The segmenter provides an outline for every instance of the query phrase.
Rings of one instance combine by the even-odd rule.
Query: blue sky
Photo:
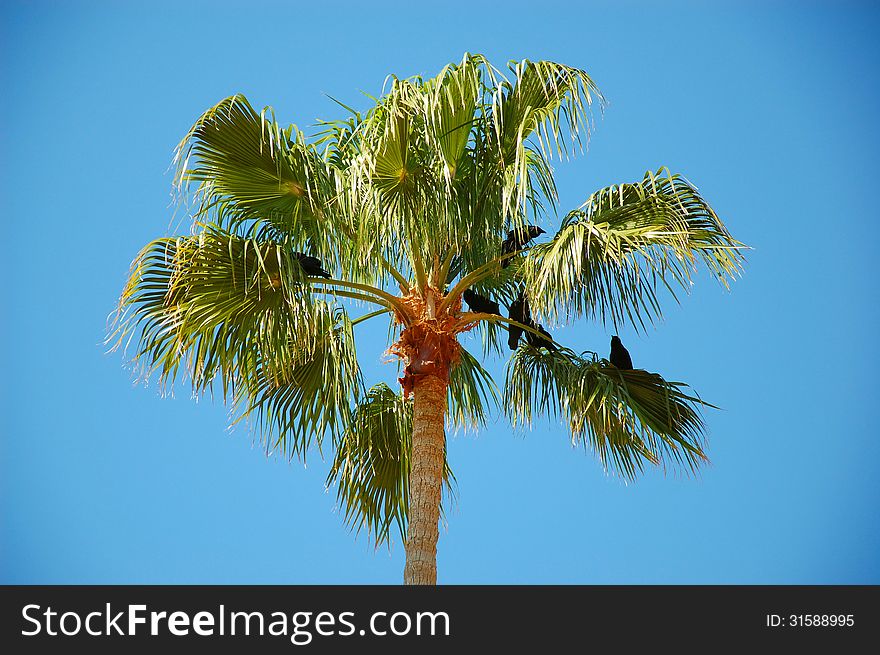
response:
[[[695,182],[738,238],[752,246],[743,278],[728,293],[704,276],[680,306],[667,302],[664,321],[643,335],[620,333],[638,365],[688,383],[723,410],[707,412],[712,463],[697,479],[653,472],[631,484],[605,475],[593,455],[572,447],[563,427],[545,420],[514,434],[500,417],[478,435],[457,435],[448,447],[460,494],[438,546],[439,581],[452,583],[880,583],[880,431],[872,418],[878,399],[878,312],[875,238],[878,134],[878,10],[867,3],[544,3],[447,3],[418,6],[393,2],[359,3],[2,3],[0,155],[4,234],[0,269],[6,282],[0,325],[0,407],[2,411],[0,583],[396,583],[402,579],[403,549],[375,549],[344,526],[323,483],[329,463],[313,451],[306,466],[268,458],[244,429],[226,430],[227,413],[219,401],[192,401],[186,387],[163,399],[155,386],[136,386],[119,353],[105,354],[101,339],[132,259],[143,243],[170,231],[171,150],[204,108],[237,91],[303,128],[340,113],[327,94],[363,108],[362,92],[377,93],[388,73],[431,75],[466,52],[483,52],[499,67],[512,58],[550,59],[587,69],[610,101],[585,157],[556,165],[563,212],[603,185],[640,179],[645,171],[665,165]],[[612,328],[581,322],[554,332],[567,345],[606,352]],[[358,340],[368,380],[394,378],[375,343],[385,330],[378,323]]]

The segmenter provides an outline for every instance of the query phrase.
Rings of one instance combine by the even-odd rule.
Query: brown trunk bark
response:
[[[435,376],[429,375],[420,378],[414,383],[413,390],[414,401],[411,464],[409,487],[408,525],[406,547],[406,562],[404,572],[404,583],[408,585],[436,585],[436,560],[445,445],[444,419],[446,410],[447,384]]]

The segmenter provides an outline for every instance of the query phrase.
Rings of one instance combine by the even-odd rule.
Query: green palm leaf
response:
[[[331,210],[335,193],[332,169],[325,164],[314,145],[307,142],[303,134],[293,126],[284,129],[276,122],[270,108],[258,113],[244,96],[236,95],[225,99],[204,113],[179,145],[176,156],[179,184],[194,184],[199,203],[198,215],[204,217],[213,214],[232,227],[243,221],[261,223],[271,237],[292,239],[297,245],[305,243],[320,251],[327,250],[324,242],[335,237],[325,219]]]
[[[589,136],[592,119],[591,110],[594,101],[604,105],[604,98],[593,80],[585,71],[554,62],[525,60],[511,63],[509,67],[514,76],[514,82],[500,84],[493,104],[495,128],[507,163],[514,161],[522,154],[521,147],[533,133],[537,136],[542,151],[549,152],[555,148],[560,155],[568,150],[567,145],[583,145],[583,140]],[[570,141],[566,142],[566,132]]]
[[[607,469],[616,470],[626,478],[633,478],[644,469],[645,464],[682,466],[691,472],[707,460],[703,450],[703,423],[698,413],[699,406],[712,406],[685,392],[685,384],[667,381],[660,375],[642,370],[620,370],[604,360],[579,355],[565,348],[552,353],[522,345],[514,354],[508,367],[503,403],[513,424],[528,424],[539,414],[562,418],[568,423],[573,439],[591,447]]]
[[[281,356],[265,357],[262,351],[254,351],[248,376],[242,378],[236,389],[235,406],[240,414],[239,420],[246,419],[253,421],[269,452],[280,451],[289,457],[298,456],[304,459],[313,438],[320,445],[325,435],[338,437],[350,422],[352,404],[357,402],[363,384],[357,358],[351,322],[343,310],[318,301],[313,318],[313,340],[308,343],[293,339],[289,341],[287,351]]]
[[[481,65],[485,62],[480,57],[467,57],[458,65],[450,65],[444,68],[426,89],[427,100],[426,123],[428,136],[443,160],[447,182],[452,183],[455,179],[460,165],[465,157],[477,110],[483,94]]]
[[[267,450],[302,456],[314,439],[320,444],[324,435],[340,433],[362,386],[350,320],[343,309],[312,298],[302,269],[287,248],[271,242],[260,242],[232,234],[215,225],[206,225],[201,233],[188,237],[159,239],[148,245],[137,259],[122,299],[114,337],[118,343],[136,338],[139,346],[134,358],[148,378],[155,371],[162,382],[173,382],[181,370],[190,378],[195,394],[211,390],[215,381],[220,380],[224,397],[230,398],[241,420],[251,419],[265,441]]]
[[[499,399],[496,385],[490,374],[486,371],[475,357],[462,347],[459,362],[451,371],[448,392],[447,416],[450,424],[454,427],[477,429],[485,424],[489,412]]]
[[[161,381],[174,381],[183,364],[197,393],[207,390],[218,376],[222,379],[224,394],[252,359],[252,351],[259,350],[264,360],[283,359],[292,342],[304,346],[313,343],[316,332],[316,306],[304,284],[303,272],[288,250],[275,243],[244,238],[209,223],[199,234],[187,237],[157,239],[147,245],[135,260],[129,280],[121,298],[115,329],[111,337],[120,343],[136,338],[138,346],[134,359],[148,377],[156,371]]]
[[[559,156],[583,146],[590,133],[592,117],[591,110],[593,102],[604,103],[604,98],[592,79],[585,71],[553,62],[525,60],[509,65],[514,77],[513,83],[505,81],[498,86],[493,96],[491,144],[499,151],[504,167],[502,202],[504,214],[511,217],[512,226],[517,227],[526,222],[525,208],[530,206],[536,215],[542,209],[537,188],[554,206],[556,201],[555,183],[547,160],[555,150]]]
[[[340,438],[336,448],[336,455],[327,480],[328,486],[335,483],[337,487],[337,498],[343,510],[345,522],[358,532],[364,527],[377,546],[390,540],[390,530],[393,525],[397,526],[401,539],[405,540],[407,520],[412,422],[412,403],[381,382],[371,387],[355,410],[348,427]],[[451,493],[454,477],[447,463],[443,479],[447,492]]]
[[[534,312],[555,319],[564,314],[572,317],[583,316],[611,322],[615,327],[626,321],[638,329],[661,314],[658,291],[666,287],[675,298],[675,287],[689,291],[697,262],[702,262],[717,279],[726,285],[741,269],[743,245],[732,238],[718,217],[693,186],[683,178],[662,169],[656,173],[648,172],[641,182],[611,186],[594,193],[582,207],[570,213],[552,241],[532,247],[522,266]]]

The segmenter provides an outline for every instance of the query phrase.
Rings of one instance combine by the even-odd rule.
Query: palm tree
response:
[[[246,417],[271,451],[297,457],[329,438],[335,452],[328,480],[336,485],[346,521],[382,544],[396,526],[406,547],[405,583],[434,585],[442,490],[454,480],[446,460],[446,428],[480,428],[497,402],[514,425],[528,424],[537,413],[557,417],[569,426],[573,440],[593,449],[607,469],[633,478],[648,465],[673,465],[690,472],[706,460],[699,399],[687,387],[645,370],[618,368],[592,351],[576,352],[555,342],[543,326],[585,318],[640,330],[660,315],[662,290],[687,290],[700,261],[725,285],[741,270],[741,248],[691,183],[665,169],[593,193],[582,206],[568,213],[548,240],[535,246],[533,222],[556,215],[557,193],[550,161],[582,150],[592,127],[592,109],[605,101],[586,71],[547,61],[512,63],[504,74],[479,55],[468,55],[430,79],[389,77],[385,92],[364,114],[346,107],[346,119],[321,123],[310,137],[293,126],[281,128],[270,109],[257,112],[241,94],[223,100],[201,116],[177,148],[177,186],[194,220],[191,234],[151,241],[135,259],[109,339],[118,347],[135,340],[134,362],[166,384],[186,375],[196,394],[220,390],[239,420]],[[365,387],[352,338],[357,325],[382,316],[389,322],[389,351],[403,365],[398,391],[382,383]],[[502,392],[478,359],[505,352],[508,343],[513,349]],[[469,331],[479,336],[469,352],[460,341]],[[372,310],[353,319],[351,313],[366,304]],[[514,309],[505,317],[498,304]]]

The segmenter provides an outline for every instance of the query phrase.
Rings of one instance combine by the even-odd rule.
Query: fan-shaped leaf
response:
[[[337,483],[337,497],[343,509],[346,523],[358,530],[365,528],[377,545],[390,540],[390,530],[393,524],[397,526],[401,539],[405,540],[407,522],[412,421],[412,403],[382,383],[371,387],[355,410],[348,427],[337,444],[336,456],[327,480],[328,485]],[[444,471],[444,482],[447,492],[451,494],[454,478],[447,464]]]
[[[537,413],[562,418],[567,422],[574,439],[592,447],[606,468],[615,469],[629,479],[643,470],[645,464],[682,465],[692,471],[706,460],[702,445],[704,425],[697,411],[700,406],[712,406],[684,392],[685,384],[667,381],[660,375],[642,370],[619,370],[607,361],[578,355],[566,348],[552,353],[522,345],[515,353],[508,367],[503,404],[513,423],[529,423]]]
[[[697,262],[703,262],[714,276],[726,285],[741,269],[743,245],[732,238],[718,217],[693,186],[679,176],[662,171],[648,172],[641,182],[608,187],[593,194],[581,208],[570,213],[552,241],[532,247],[525,260],[523,270],[533,311],[554,320],[560,316],[597,318],[617,326],[627,321],[637,329],[643,328],[645,319],[651,320],[661,315],[658,291],[665,287],[675,296],[674,285],[688,292]]]

